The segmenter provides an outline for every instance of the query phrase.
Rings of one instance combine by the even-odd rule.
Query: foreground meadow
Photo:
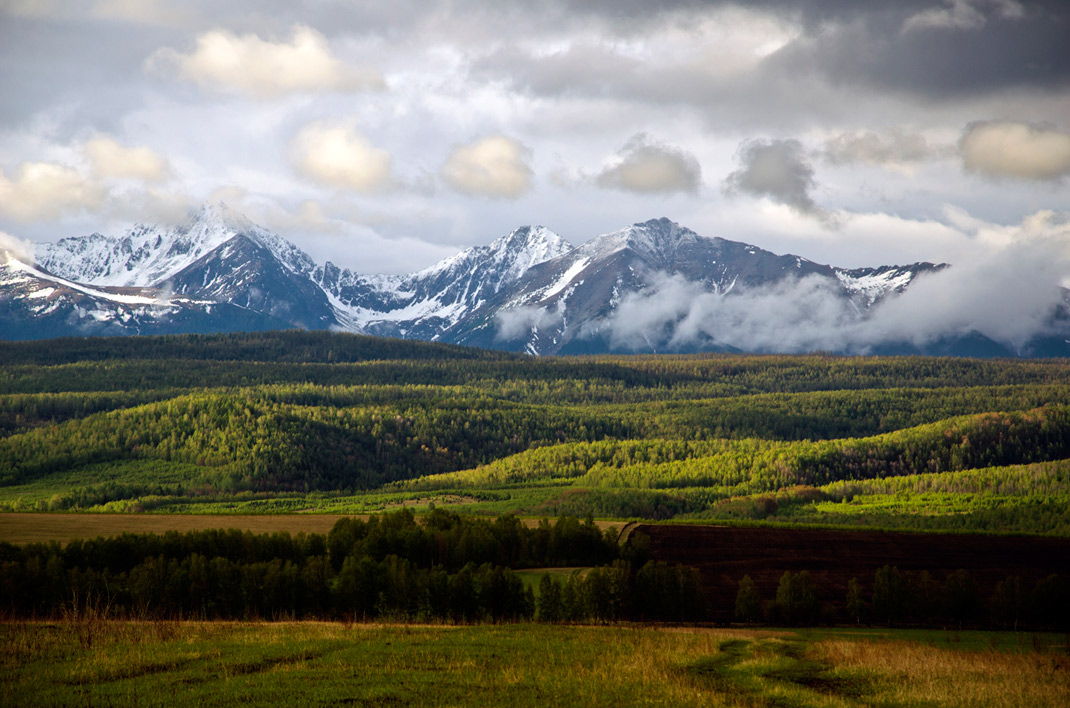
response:
[[[545,706],[551,705],[794,706],[1064,706],[1070,704],[1070,661],[1061,637],[991,633],[735,630],[730,629],[545,626],[525,624],[470,626],[367,625],[332,623],[247,623],[107,622],[83,618],[61,623],[9,623],[0,625],[0,699],[4,705],[115,705],[148,706],[192,705]]]

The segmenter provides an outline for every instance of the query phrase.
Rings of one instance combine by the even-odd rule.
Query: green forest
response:
[[[922,357],[762,356],[730,354],[537,358],[438,344],[319,332],[281,332],[0,343],[0,511],[264,513],[307,511],[362,514],[407,506],[421,512],[444,507],[470,513],[814,525],[1070,536],[1070,362],[1060,360],[984,360]]]

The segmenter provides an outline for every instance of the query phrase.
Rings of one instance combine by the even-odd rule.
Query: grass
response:
[[[295,514],[287,515],[226,515],[157,514],[16,513],[0,513],[0,541],[18,544],[95,538],[101,536],[115,536],[125,533],[163,533],[167,531],[183,532],[221,528],[235,528],[261,534],[283,531],[296,534],[301,532],[327,534],[340,517],[334,515]]]
[[[287,705],[466,706],[869,706],[1064,706],[1070,703],[1070,657],[1047,649],[1014,651],[929,644],[922,638],[880,637],[844,630],[826,634],[770,630],[713,630],[698,628],[572,627],[535,625],[461,626],[350,625],[331,623],[139,623],[105,622],[83,617],[64,623],[12,623],[0,625],[0,701],[4,705],[256,706]]]
[[[259,534],[281,532],[327,534],[342,515],[314,513],[267,514],[172,514],[158,513],[146,514],[124,513],[38,513],[0,512],[0,541],[16,544],[58,542],[65,543],[75,539],[89,539],[102,536],[111,537],[126,533],[164,533],[168,531],[186,532],[199,530],[235,528]],[[625,523],[613,521],[596,521],[600,528],[620,529]],[[538,524],[540,519],[526,518],[523,522],[531,525]]]

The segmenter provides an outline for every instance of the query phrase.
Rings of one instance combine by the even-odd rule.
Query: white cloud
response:
[[[320,120],[303,128],[293,140],[290,147],[292,163],[300,173],[321,184],[336,188],[362,192],[372,192],[381,190],[392,184],[391,172],[392,158],[389,152],[375,147],[351,125],[333,125]]]
[[[12,253],[16,258],[25,262],[30,263],[34,262],[34,243],[17,238],[5,232],[0,231],[0,256],[5,251]]]
[[[165,27],[183,26],[191,23],[196,18],[193,8],[165,0],[100,0],[92,7],[92,14],[97,17],[119,20],[141,24]]]
[[[466,195],[496,198],[515,199],[530,191],[532,186],[533,172],[530,166],[531,151],[519,141],[500,135],[495,135],[480,139],[470,144],[455,146],[447,158],[440,171],[441,177],[455,190]]]
[[[586,335],[606,335],[616,347],[636,349],[678,349],[715,344],[753,351],[802,352],[820,350],[867,352],[883,344],[926,344],[943,337],[978,333],[1018,351],[1034,336],[1047,334],[1055,308],[1064,303],[1063,291],[1070,268],[1070,214],[1046,211],[1036,213],[1011,226],[988,223],[957,210],[948,214],[974,242],[974,251],[948,268],[918,276],[902,294],[890,296],[867,313],[861,312],[840,294],[838,282],[816,276],[784,280],[770,287],[749,289],[735,288],[727,294],[710,293],[704,284],[665,274],[655,276],[645,290],[625,296],[612,315],[587,327]]]
[[[126,147],[107,136],[99,135],[85,142],[84,151],[89,159],[95,173],[103,177],[143,179],[147,181],[159,181],[168,177],[170,171],[166,161],[147,147]]]
[[[826,140],[824,150],[825,158],[834,164],[866,163],[909,174],[913,164],[945,155],[949,151],[942,147],[931,146],[922,134],[910,133],[897,129],[882,131],[863,131],[838,134]]]
[[[1070,134],[1051,128],[1009,121],[976,122],[968,126],[960,142],[960,149],[964,166],[967,170],[995,177],[1013,177],[1032,180],[1054,180],[1070,175]]]
[[[339,92],[384,88],[382,75],[375,71],[348,66],[332,54],[324,36],[310,27],[294,26],[292,39],[289,43],[265,41],[253,33],[239,36],[223,30],[214,30],[199,35],[195,50],[187,55],[168,47],[158,50],[146,62],[146,68],[156,71],[176,70],[180,78],[200,85],[236,90],[254,97],[269,98],[295,92]]]
[[[676,192],[696,193],[701,184],[701,169],[697,160],[693,155],[680,149],[655,141],[645,134],[640,133],[632,137],[621,149],[616,163],[606,168],[597,176],[596,181],[600,186],[634,192],[661,194]]]
[[[52,220],[85,209],[98,209],[107,197],[107,190],[70,167],[54,163],[28,162],[20,165],[15,179],[11,180],[0,170],[0,211],[19,221]]]
[[[523,338],[541,329],[553,329],[559,326],[563,321],[563,315],[557,310],[551,310],[545,307],[529,306],[520,306],[498,311],[495,315],[497,327],[494,340],[501,342],[507,342]]]

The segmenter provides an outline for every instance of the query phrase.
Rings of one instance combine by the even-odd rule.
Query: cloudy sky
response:
[[[926,260],[958,262],[1023,241],[1070,237],[1070,11],[1066,2],[1013,0],[763,0],[752,2],[611,0],[520,2],[500,0],[382,1],[0,0],[0,232],[35,242],[99,231],[117,235],[136,221],[172,222],[206,200],[222,200],[323,259],[369,273],[418,270],[466,246],[486,243],[522,224],[542,223],[576,244],[637,221],[666,216],[698,231],[847,267]]]

